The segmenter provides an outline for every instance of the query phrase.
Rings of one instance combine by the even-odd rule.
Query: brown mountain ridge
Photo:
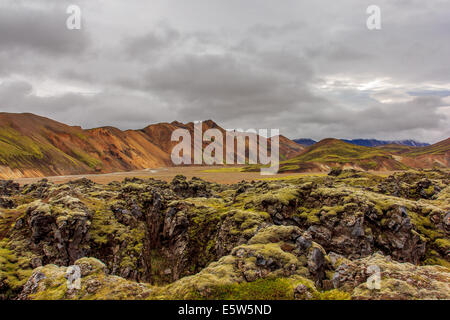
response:
[[[112,127],[103,127],[85,130],[78,126],[71,126],[40,116],[29,113],[0,113],[0,178],[7,179],[15,178],[95,173],[105,173],[171,166],[172,164],[170,156],[172,149],[178,142],[171,142],[171,135],[174,130],[180,128],[189,130],[193,138],[194,126],[193,122],[185,124],[178,122],[153,124],[139,130],[122,130]],[[282,159],[287,159],[301,153],[305,148],[284,137],[280,137],[280,155]],[[203,121],[203,131],[212,128],[218,129],[223,133],[227,132],[212,120]]]
[[[170,157],[172,149],[178,142],[171,142],[171,135],[174,130],[181,128],[189,130],[193,138],[194,124],[177,122],[153,124],[138,130],[123,130],[113,127],[103,127],[91,129],[83,129],[78,126],[71,126],[40,116],[29,113],[0,113],[0,178],[5,179],[96,173],[106,173],[172,166],[172,162]],[[378,147],[363,147],[354,145],[335,139],[325,139],[307,148],[283,136],[279,136],[280,146],[280,172],[296,172],[327,171],[336,167],[366,170],[399,170],[412,168],[450,167],[450,138],[427,147],[406,147],[395,145],[389,145]],[[203,131],[214,127],[224,134],[227,132],[212,120],[203,121]],[[272,138],[267,142],[270,147]],[[203,148],[209,143],[203,142]],[[256,170],[253,166],[249,171]]]

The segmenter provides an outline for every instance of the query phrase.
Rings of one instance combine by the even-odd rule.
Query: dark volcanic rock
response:
[[[10,196],[14,195],[18,193],[20,189],[20,185],[19,184],[14,182],[11,180],[0,180],[0,196]]]
[[[2,184],[9,195],[0,195],[0,202],[13,210],[3,210],[0,215],[1,256],[0,263],[0,297],[17,296],[23,286],[24,299],[32,297],[35,291],[42,291],[58,275],[65,275],[75,263],[81,270],[82,291],[94,297],[105,292],[105,279],[111,283],[118,281],[121,289],[139,293],[139,297],[211,298],[223,286],[257,286],[266,281],[281,280],[276,286],[290,280],[288,297],[303,299],[349,298],[351,294],[359,299],[370,297],[375,293],[365,291],[365,282],[372,275],[369,263],[377,262],[393,270],[411,270],[420,264],[446,264],[449,260],[448,236],[450,231],[450,216],[447,205],[444,173],[407,173],[390,178],[376,177],[364,172],[345,170],[326,176],[313,177],[306,176],[297,180],[244,182],[233,185],[218,185],[194,178],[190,181],[179,175],[170,183],[149,179],[131,179],[99,186],[86,178],[64,184],[53,184],[43,180],[18,190],[10,182]],[[405,293],[405,283],[413,283],[414,288],[424,286],[435,292],[424,296],[444,297],[438,289],[441,279],[434,284],[423,280],[407,279],[409,273],[388,273],[382,270],[387,289],[383,294],[388,295],[400,282],[402,294],[397,297],[420,297],[424,293]],[[78,292],[60,290],[66,299],[78,297]],[[20,277],[29,276],[32,268],[37,268],[28,282]],[[145,282],[157,286],[147,291]],[[416,194],[421,199],[430,196],[427,200],[414,200]],[[46,281],[39,273],[45,269]],[[442,275],[436,266],[434,272]],[[395,188],[399,196],[392,194]]]
[[[0,208],[11,209],[15,207],[16,205],[14,201],[8,197],[0,197]]]
[[[187,181],[186,177],[181,175],[177,175],[172,181],[170,185],[173,192],[180,196],[184,198],[193,197],[211,197],[211,187],[210,183],[204,181],[198,178],[194,177],[189,181]]]
[[[84,248],[83,244],[87,243],[88,239],[89,221],[91,214],[85,206],[78,199],[68,197],[57,200],[52,206],[39,201],[31,204],[27,211],[27,220],[31,233],[30,237],[32,250],[41,258],[44,264],[51,263],[62,265],[67,265],[86,255],[88,248]],[[64,205],[58,207],[56,203]]]

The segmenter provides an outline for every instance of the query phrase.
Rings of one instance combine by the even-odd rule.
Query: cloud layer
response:
[[[37,113],[64,122],[85,127],[113,125],[123,129],[138,128],[160,121],[213,119],[227,128],[279,128],[283,134],[291,138],[308,137],[319,139],[328,137],[398,139],[411,138],[433,143],[450,136],[450,41],[450,2],[437,0],[432,3],[417,0],[378,1],[382,15],[382,30],[369,31],[366,26],[366,3],[357,0],[329,1],[296,1],[250,0],[246,1],[194,0],[187,2],[172,0],[137,1],[99,0],[4,0],[0,5],[0,111]],[[66,30],[66,9],[69,4],[78,4],[82,11],[82,30]]]

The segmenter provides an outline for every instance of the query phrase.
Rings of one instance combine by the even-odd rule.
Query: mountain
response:
[[[450,138],[447,139],[434,144],[429,146],[417,148],[411,148],[408,150],[402,150],[401,152],[397,152],[396,158],[403,163],[411,167],[418,168],[445,167],[450,167]]]
[[[386,151],[390,153],[396,154],[400,154],[404,153],[417,149],[417,147],[414,147],[396,144],[385,144],[387,145],[382,145],[375,147],[378,149]]]
[[[414,149],[410,151],[405,155],[409,156],[419,156],[428,154],[435,155],[448,155],[450,151],[450,138],[446,138],[448,139],[439,142],[432,145],[420,148]]]
[[[194,123],[185,123],[178,122],[153,124],[138,130],[122,130],[112,127],[104,127],[85,130],[78,126],[71,126],[43,117],[28,113],[19,114],[9,113],[0,113],[0,179],[95,173],[105,173],[171,166],[171,150],[178,142],[171,142],[171,135],[174,130],[182,128],[187,130],[194,136]],[[417,168],[448,167],[450,163],[449,139],[430,146],[414,147],[395,144],[386,144],[375,148],[355,145],[336,139],[325,139],[307,148],[283,136],[279,136],[280,146],[281,171],[326,171],[335,166],[360,168],[366,170],[396,170],[411,167]],[[210,129],[218,129],[225,137],[226,131],[212,120],[203,121],[203,131]],[[209,142],[203,142],[202,148],[207,146]],[[273,139],[268,139],[269,147]],[[237,135],[244,135],[238,131]],[[249,142],[246,138],[247,147]]]
[[[279,137],[280,151],[280,155],[282,155],[281,159],[286,158],[284,159],[288,159],[296,156],[304,152],[305,148],[305,147],[289,139],[284,136],[280,135]]]
[[[194,126],[193,122],[185,124],[178,122],[153,124],[139,130],[122,130],[112,127],[104,127],[85,130],[78,126],[71,126],[43,117],[29,113],[16,114],[12,113],[0,113],[0,178],[13,178],[79,174],[92,173],[105,173],[145,169],[172,165],[171,156],[171,150],[178,142],[171,142],[171,133],[178,128],[187,129],[193,138]],[[280,137],[280,158],[288,159],[299,154],[304,148],[284,137]],[[211,120],[203,121],[203,131],[210,129],[217,129],[225,135],[226,131]],[[203,148],[209,143],[203,142]]]
[[[385,151],[375,148],[354,145],[337,139],[323,139],[307,149],[300,155],[286,161],[282,161],[280,165],[280,172],[289,172],[328,171],[332,168],[337,167],[348,168],[352,168],[364,170],[397,170],[406,169],[405,165],[395,159],[393,155]]]
[[[415,147],[423,147],[428,146],[431,144],[425,143],[423,143],[412,140],[405,140],[389,141],[373,139],[355,139],[351,140],[341,139],[342,141],[356,145],[362,146],[373,147],[392,144],[408,146]]]
[[[46,174],[71,172],[78,173],[94,170],[100,163],[97,159],[93,158],[83,151],[81,151],[80,145],[85,145],[86,137],[81,128],[68,126],[49,119],[29,114],[16,114],[0,113],[0,176],[6,177],[44,175]]]
[[[414,140],[398,140],[392,141],[372,139],[354,139],[350,140],[346,139],[340,139],[343,141],[352,144],[362,146],[371,147],[375,147],[385,145],[400,145],[414,147],[423,147],[428,146],[431,144],[418,142]],[[302,139],[297,139],[291,140],[297,143],[304,146],[309,146],[314,145],[317,141],[310,139],[304,138],[300,138]]]
[[[313,145],[318,142],[316,141],[311,139],[305,138],[299,138],[301,139],[297,139],[291,140],[301,145],[305,146],[309,146]]]
[[[78,174],[86,173],[124,171],[145,168],[170,164],[170,156],[153,144],[145,134],[139,131],[122,131],[116,128],[108,127],[84,130],[79,127],[69,126],[50,119],[31,114],[16,114],[0,113],[0,177],[7,178]]]
[[[376,147],[368,147],[351,144],[341,140],[335,139],[325,139],[309,147],[300,155],[288,160],[280,162],[280,172],[297,172],[328,171],[332,168],[338,167],[343,168],[355,168],[355,169],[384,171],[401,170],[409,168],[429,168],[440,167],[448,168],[450,165],[450,138],[429,146],[420,147],[416,147],[397,144],[389,144]]]

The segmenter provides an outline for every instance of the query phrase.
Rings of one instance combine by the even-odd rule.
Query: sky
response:
[[[448,138],[450,133],[450,0],[342,0],[338,1],[310,0],[84,0],[0,0],[0,112],[30,112],[84,128],[115,126],[121,129],[139,129],[153,123],[179,121],[184,122],[212,119],[226,129],[280,129],[280,133],[290,138],[374,138],[391,140],[410,139],[432,143]],[[81,10],[81,30],[69,30],[66,26],[68,5],[78,5]],[[381,10],[381,30],[368,30],[366,8],[376,4]]]

